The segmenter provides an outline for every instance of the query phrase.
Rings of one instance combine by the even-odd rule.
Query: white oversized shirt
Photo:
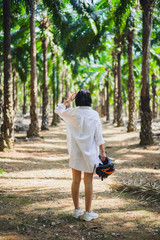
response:
[[[101,122],[98,113],[91,108],[87,106],[75,108],[66,108],[64,104],[60,104],[56,107],[55,112],[66,122],[67,130],[67,137],[68,151],[70,156],[69,165],[72,168],[81,171],[92,173],[95,167],[101,162],[98,156],[99,154],[99,146],[104,143],[102,135],[102,131]]]

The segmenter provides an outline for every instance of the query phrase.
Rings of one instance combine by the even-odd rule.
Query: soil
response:
[[[92,209],[99,214],[99,218],[90,222],[75,219],[72,217],[73,205],[70,190],[72,179],[71,170],[68,166],[69,157],[67,152],[66,131],[64,122],[59,123],[58,126],[50,127],[48,131],[40,131],[40,138],[34,138],[28,139],[25,132],[16,132],[15,150],[11,152],[0,152],[0,169],[3,169],[6,173],[0,176],[0,240],[94,240],[103,239],[113,240],[117,239],[130,240],[160,240],[160,207],[159,203],[160,161],[160,138],[155,138],[153,146],[139,147],[139,132],[137,131],[130,133],[126,133],[126,127],[116,127],[111,122],[105,122],[103,118],[103,135],[106,142],[105,145],[107,154],[114,162],[116,170],[111,176],[101,181],[95,173],[94,178],[94,194],[93,198]],[[80,192],[80,203],[83,210],[84,208],[84,186],[82,180]]]

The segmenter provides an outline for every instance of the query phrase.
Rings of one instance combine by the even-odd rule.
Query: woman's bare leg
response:
[[[71,189],[73,202],[75,207],[75,209],[79,209],[79,191],[81,179],[81,171],[77,171],[79,170],[72,169],[72,179],[73,177],[72,182],[72,184]]]
[[[92,199],[93,195],[93,173],[86,173],[85,171],[84,175],[84,179],[85,191],[85,208],[86,212],[90,212],[91,208]]]

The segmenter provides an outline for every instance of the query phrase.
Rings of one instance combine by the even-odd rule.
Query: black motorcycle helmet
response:
[[[102,182],[104,177],[105,178],[106,178],[110,175],[115,171],[114,164],[112,160],[110,158],[106,157],[105,159],[106,160],[99,164],[99,165],[96,169],[96,174],[100,177],[101,177]]]

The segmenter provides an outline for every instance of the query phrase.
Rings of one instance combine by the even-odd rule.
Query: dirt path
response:
[[[93,210],[99,213],[99,219],[86,223],[81,220],[77,220],[72,217],[73,206],[70,192],[71,180],[71,171],[68,167],[68,159],[66,139],[66,131],[63,121],[58,127],[53,127],[48,131],[41,132],[41,138],[26,139],[24,134],[16,134],[17,139],[14,152],[6,153],[0,153],[0,168],[8,172],[0,178],[0,240],[50,240],[54,239],[71,240],[92,240],[105,239],[112,240],[117,239],[130,240],[143,240],[160,239],[160,208],[157,202],[140,200],[138,196],[132,196],[121,191],[112,190],[117,188],[118,184],[145,186],[147,183],[158,184],[160,179],[160,140],[157,139],[155,145],[146,148],[138,147],[139,135],[137,132],[131,133],[126,133],[125,128],[117,128],[110,124],[103,124],[103,134],[106,141],[106,148],[108,155],[115,161],[116,171],[112,176],[102,182],[95,174],[94,179],[94,187]],[[84,187],[82,181],[80,199],[81,207],[84,208]]]

